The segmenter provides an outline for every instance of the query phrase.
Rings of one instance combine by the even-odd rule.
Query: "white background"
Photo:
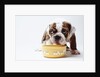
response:
[[[16,60],[56,60],[54,61],[58,60],[83,60],[83,45],[84,39],[83,35],[84,36],[83,32],[84,28],[84,16],[80,15],[75,15],[77,16],[73,15],[65,16],[55,15],[55,16],[53,15],[49,16],[51,15],[46,16],[48,15],[42,15],[44,16],[40,15],[32,16],[33,15],[27,16],[29,15],[24,16],[26,15],[20,16],[21,15],[17,16],[19,15],[15,16],[15,24],[16,32],[15,30],[16,36],[15,35],[16,39],[15,37],[16,40],[16,44],[15,42],[16,46],[15,50],[16,52]],[[52,20],[59,21],[61,20],[70,22],[72,26],[74,26],[76,28],[76,32],[74,33],[76,33],[77,43],[77,47],[81,54],[79,55],[73,55],[68,58],[67,56],[66,59],[65,58],[53,59],[48,59],[43,57],[42,52],[42,50],[41,52],[37,50],[41,50],[41,42],[42,37],[45,30],[49,25],[51,21],[54,21]]]
[[[95,5],[5,5],[5,72],[95,72]],[[17,60],[15,59],[16,55],[15,50],[16,52],[16,45],[15,47],[16,42],[15,38],[16,34],[15,36],[16,26],[15,28],[16,22],[15,24],[16,15],[69,15],[83,15],[84,17],[84,61],[82,60],[77,61],[75,60],[62,60],[56,61],[34,60]],[[77,31],[79,31],[78,29]],[[65,10],[66,9],[68,10]],[[78,40],[78,37],[77,38]]]

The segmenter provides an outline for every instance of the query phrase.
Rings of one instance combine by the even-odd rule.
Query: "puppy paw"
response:
[[[75,55],[79,55],[81,53],[77,50],[71,50],[71,54]]]

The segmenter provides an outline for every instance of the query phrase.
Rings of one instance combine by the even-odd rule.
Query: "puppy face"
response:
[[[55,23],[55,22],[49,25],[49,27],[45,33],[44,36],[43,41],[45,41],[49,40],[52,44],[61,45],[65,45],[66,44],[66,40],[70,31],[71,27],[72,26],[68,23],[64,21],[65,22],[59,23]]]

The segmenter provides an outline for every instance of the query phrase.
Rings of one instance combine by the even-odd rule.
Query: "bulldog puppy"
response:
[[[52,22],[54,23],[49,24],[48,28],[46,29],[43,35],[42,42],[42,44],[47,45],[66,45],[68,50],[70,50],[72,54],[75,54],[76,55],[81,53],[77,50],[76,42],[75,27],[71,26],[72,25],[68,22],[64,21],[62,23],[56,22]],[[71,43],[70,44],[70,49],[67,45],[67,42]]]

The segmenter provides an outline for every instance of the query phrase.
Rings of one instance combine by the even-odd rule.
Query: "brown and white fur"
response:
[[[68,48],[69,48],[72,54],[76,54],[76,55],[81,53],[77,50],[76,42],[75,27],[71,26],[72,25],[68,22],[64,21],[60,23],[58,22],[54,22],[50,24],[49,25],[45,31],[42,39],[42,44],[47,45],[66,45],[68,50]],[[67,42],[71,43],[70,44],[70,48],[67,46]]]

